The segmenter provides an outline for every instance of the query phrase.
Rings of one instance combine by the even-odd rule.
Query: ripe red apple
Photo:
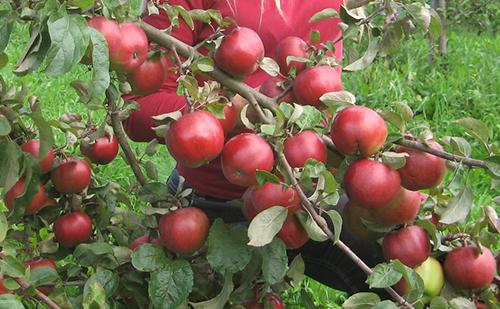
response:
[[[104,165],[110,163],[117,156],[119,149],[118,139],[114,136],[103,136],[95,140],[92,144],[83,141],[80,145],[80,150],[82,154],[89,158],[92,163]]]
[[[56,270],[56,265],[52,260],[45,258],[38,257],[23,262],[23,264],[26,268],[30,268],[32,272],[35,269],[46,267],[49,268]],[[37,289],[46,295],[50,294],[54,288],[53,285],[45,285],[43,286],[38,286]]]
[[[3,276],[0,273],[0,295],[9,294],[13,294],[14,292],[10,290],[7,289],[4,284]]]
[[[218,120],[220,124],[221,125],[225,135],[226,135],[232,131],[236,124],[238,115],[237,114],[237,110],[236,105],[230,102],[230,103],[226,104],[223,110],[224,114],[224,118],[218,118]]]
[[[264,301],[265,302],[267,306],[263,304],[258,303],[254,301],[254,302],[250,303],[245,306],[248,309],[262,309],[266,308],[275,309],[285,309],[285,307],[283,303],[279,297],[276,294],[272,293],[267,293],[266,297]]]
[[[284,153],[286,158],[292,167],[303,167],[308,159],[314,159],[321,162],[326,163],[327,159],[327,149],[321,137],[313,131],[306,130],[308,131],[303,131],[293,136],[288,137],[285,141],[284,146]]]
[[[110,60],[112,69],[122,72],[130,72],[137,68],[146,60],[148,51],[148,40],[146,35],[140,26],[134,23],[129,22],[127,23],[120,24],[119,29],[119,33],[120,41],[118,49],[110,49]]]
[[[166,79],[166,69],[164,66],[160,56],[153,56],[144,61],[143,63],[133,70],[127,75],[127,79],[132,89],[132,93],[136,95],[145,95],[157,92],[161,88],[164,83]]]
[[[161,243],[159,239],[151,237],[148,235],[144,235],[137,238],[128,245],[129,249],[134,250],[147,243],[161,245]]]
[[[187,208],[181,208],[163,215],[159,223],[160,238],[164,246],[171,252],[184,254],[193,253],[202,247],[207,237],[209,228],[209,220],[206,214],[198,208],[194,207]]]
[[[251,194],[251,203],[257,212],[259,213],[271,207],[276,206],[280,206],[287,207],[289,213],[294,212],[298,210],[300,206],[300,199],[297,193],[293,188],[289,187],[287,188],[281,184],[277,184],[269,182],[265,182],[262,186],[258,186],[254,188]]]
[[[54,158],[54,151],[51,147],[49,149],[45,156],[41,161],[39,157],[40,143],[40,141],[36,139],[33,140],[30,140],[21,145],[20,147],[23,152],[31,153],[32,156],[40,160],[39,163],[40,169],[41,174],[44,174],[48,172],[52,169]]]
[[[288,249],[296,249],[301,247],[309,240],[309,236],[304,228],[300,222],[294,214],[290,214],[286,219],[281,229],[278,233],[278,237],[282,239]]]
[[[363,224],[362,219],[373,222],[375,218],[372,212],[368,209],[360,207],[356,205],[350,200],[345,206],[342,213],[345,224],[346,229],[353,235],[357,238],[365,240],[374,240],[380,238],[382,234],[371,230]]]
[[[121,43],[121,37],[120,28],[117,22],[113,20],[108,19],[102,16],[96,16],[88,19],[88,26],[93,28],[99,31],[104,37],[107,43],[109,51],[109,55],[115,55],[119,52]],[[91,64],[92,54],[91,50],[93,49],[89,48],[86,55],[85,63]]]
[[[420,196],[418,191],[412,191],[402,188],[401,191],[400,196],[395,199],[391,204],[386,207],[382,208],[378,208],[374,210],[374,214],[377,221],[383,225],[389,226],[413,222],[417,216],[420,209],[421,201]]]
[[[228,141],[224,146],[221,157],[222,169],[225,177],[232,183],[241,186],[249,186],[257,184],[256,175],[256,170],[272,171],[274,162],[274,155],[271,146],[261,137],[252,133],[244,133],[235,136]]]
[[[252,194],[254,190],[257,187],[253,186],[251,186],[247,188],[242,196],[243,206],[242,211],[245,217],[248,221],[251,221],[258,213],[253,204],[252,199]]]
[[[297,73],[301,72],[306,67],[306,62],[292,61],[287,65],[287,57],[292,56],[300,58],[308,58],[307,52],[308,46],[306,42],[300,38],[295,36],[291,36],[285,38],[278,43],[275,50],[275,61],[279,64],[280,68],[282,74],[287,75],[292,67],[295,67]]]
[[[77,211],[58,217],[54,223],[53,229],[55,236],[55,240],[63,247],[73,247],[79,244],[84,243],[89,241],[92,231],[92,221],[90,217],[84,212],[80,211]]]
[[[383,118],[376,112],[369,108],[361,106],[353,106],[344,109],[338,113],[332,125],[330,135],[335,145],[340,152],[346,155],[361,155],[367,157],[372,155],[378,152],[384,144],[388,135],[387,126]]]
[[[171,154],[177,162],[187,167],[196,168],[209,162],[218,156],[222,151],[224,144],[224,132],[220,123],[214,115],[206,111],[199,110],[182,116],[171,124],[165,139],[167,147]]]
[[[65,161],[64,161],[52,172],[51,177],[52,182],[54,186],[57,191],[64,194],[73,193],[79,193],[89,186],[91,178],[91,170],[90,166],[87,161],[74,158],[71,158]]]
[[[258,91],[269,97],[273,98],[279,95],[284,91],[286,86],[286,82],[284,78],[280,76],[272,77],[265,80],[261,85]],[[289,90],[286,95],[279,100],[279,102],[297,102],[293,94],[293,91]],[[281,87],[282,83],[284,87]]]
[[[443,180],[446,170],[445,162],[443,159],[428,153],[404,147],[399,147],[397,152],[405,152],[410,155],[406,158],[406,164],[401,168],[398,171],[401,177],[402,186],[410,190],[418,190],[431,188],[436,186]],[[436,141],[429,141],[428,143],[431,148],[442,151],[443,149]]]
[[[346,192],[350,199],[356,204],[361,207],[368,208],[382,208],[388,206],[397,197],[401,190],[399,174],[384,164],[377,161],[366,159],[354,161],[347,169],[344,176],[344,184]]]
[[[225,36],[216,52],[214,57],[216,65],[226,72],[234,76],[246,76],[250,75],[256,71],[258,67],[258,63],[264,56],[264,46],[260,38],[256,32],[251,29],[244,27],[238,27]]]
[[[30,204],[26,206],[25,210],[25,214],[30,215],[36,213],[42,209],[46,206],[46,192],[44,186],[40,184],[37,192],[32,198]],[[25,189],[25,180],[21,177],[7,193],[4,198],[4,202],[7,207],[12,210],[14,207],[14,203],[15,199],[21,195]]]
[[[444,266],[445,273],[448,281],[458,288],[465,289],[481,289],[491,284],[496,273],[496,264],[495,259],[489,249],[485,247],[482,247],[482,254],[477,247],[471,246],[456,248],[446,255]]]
[[[383,248],[383,255],[387,261],[392,260],[399,259],[401,263],[409,267],[414,268],[421,264],[423,262],[429,257],[431,248],[429,237],[425,230],[418,226],[413,225],[388,233],[384,238],[382,246]]]
[[[310,105],[318,107],[322,105],[321,101],[319,100],[322,95],[329,92],[336,92],[342,90],[342,84],[340,74],[340,72],[330,66],[322,65],[306,69],[299,74],[298,75],[294,82],[293,90],[298,104],[306,105]]]

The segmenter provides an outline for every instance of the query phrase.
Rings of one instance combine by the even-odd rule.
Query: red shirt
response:
[[[307,23],[311,16],[317,12],[326,8],[333,8],[338,11],[343,0],[280,0],[281,8],[277,7],[275,0],[195,0],[191,1],[181,0],[168,0],[171,5],[181,5],[189,10],[196,9],[215,9],[220,11],[223,16],[231,16],[239,26],[248,27],[257,32],[263,41],[266,56],[273,57],[275,48],[278,42],[288,36],[298,36],[308,42],[310,30],[315,29],[320,31],[322,41],[332,41],[338,38],[341,33],[338,27],[339,19],[329,19],[311,24]],[[125,129],[130,138],[135,141],[149,141],[157,137],[151,129],[153,123],[151,117],[157,115],[184,109],[186,103],[185,98],[176,94],[178,74],[171,74],[160,91],[154,94],[141,97],[128,97],[140,105],[141,109],[133,112],[129,119],[125,121]],[[218,158],[204,166],[194,169],[178,165],[177,170],[186,179],[186,183],[194,189],[198,194],[220,198],[229,199],[240,198],[245,188],[231,184],[223,176]],[[172,35],[188,44],[194,45],[207,37],[214,32],[211,27],[197,21],[194,32],[190,30],[180,17],[181,23],[180,27],[173,30]],[[166,29],[170,23],[165,13],[161,11],[161,15],[152,15],[144,17],[144,21],[160,29]],[[244,81],[252,87],[258,86],[270,76],[260,69]],[[342,53],[342,41],[336,44],[335,56],[340,60]]]

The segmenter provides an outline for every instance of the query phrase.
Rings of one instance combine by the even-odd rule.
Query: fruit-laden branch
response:
[[[215,67],[210,75],[224,86],[246,98],[251,103],[257,103],[272,110],[276,109],[277,105],[273,99],[263,95],[247,85],[232,78],[225,73]],[[142,26],[150,40],[155,42],[161,46],[171,50],[175,49],[178,53],[187,58],[196,58],[201,56],[194,48],[180,41],[143,22]],[[301,199],[303,205],[312,218],[331,240],[334,240],[334,235],[328,226],[326,221],[318,214],[295,178],[291,167],[283,153],[278,153],[278,161],[283,165],[292,182],[292,185],[298,193]],[[342,251],[347,255],[367,274],[371,274],[372,270],[347,246],[340,241],[336,243]],[[409,303],[390,287],[385,289],[398,303],[407,308],[414,308]],[[265,123],[270,123],[262,113],[259,112],[260,120]]]
[[[54,302],[47,296],[43,293],[37,289],[35,287],[35,297],[44,302],[49,307],[53,309],[62,309],[61,307]],[[20,285],[23,290],[26,290],[30,288],[30,284],[25,280],[23,279],[15,278],[14,280]]]
[[[122,123],[119,117],[119,113],[116,109],[116,99],[109,89],[106,92],[106,99],[108,104],[108,108],[110,113],[111,123],[114,133],[125,155],[126,159],[128,163],[131,167],[136,178],[141,186],[145,186],[147,182],[146,178],[140,167],[139,163],[132,150],[128,142],[123,129]]]

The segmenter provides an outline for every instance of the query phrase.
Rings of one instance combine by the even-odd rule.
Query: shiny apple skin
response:
[[[40,170],[41,174],[46,174],[52,169],[55,155],[53,148],[49,148],[44,158],[41,161],[39,157],[40,144],[39,140],[33,139],[35,140],[30,140],[26,142],[20,146],[23,152],[31,153],[34,157],[40,160],[39,162]]]
[[[320,107],[323,105],[320,98],[324,93],[342,91],[342,83],[339,71],[329,66],[323,65],[306,69],[297,75],[293,87],[294,94],[298,104],[305,105],[311,105],[316,107]]]
[[[286,158],[292,167],[297,168],[304,167],[305,163],[308,159],[313,159],[320,162],[327,163],[327,148],[321,137],[313,131],[307,130],[286,138],[284,145],[284,153]]]
[[[479,289],[484,288],[491,284],[497,271],[496,266],[496,262],[490,250],[486,247],[482,247],[482,255],[477,247],[471,246],[456,248],[446,255],[444,266],[446,277],[455,287],[462,289]]]
[[[92,233],[92,219],[85,213],[81,211],[76,211],[71,213],[64,215],[55,220],[53,228],[55,236],[55,240],[63,247],[74,247],[79,244],[84,243],[89,241]]]

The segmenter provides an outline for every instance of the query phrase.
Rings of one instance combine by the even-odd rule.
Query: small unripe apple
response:
[[[429,256],[421,265],[415,268],[415,270],[419,275],[422,279],[424,284],[424,303],[428,303],[433,298],[440,295],[442,289],[444,285],[445,280],[443,268],[438,260],[431,256]]]
[[[429,257],[431,248],[429,237],[425,230],[423,228],[413,225],[415,226],[410,226],[388,233],[384,238],[382,246],[383,248],[383,255],[387,261],[397,259],[406,266],[413,268],[421,264]]]
[[[347,169],[344,176],[344,184],[346,192],[349,197],[354,203],[360,207],[369,208],[382,208],[388,206],[397,197],[401,190],[399,173],[391,169],[386,165],[377,161],[366,159],[354,161]]]
[[[284,145],[284,154],[291,167],[304,167],[305,163],[308,159],[314,159],[321,162],[326,163],[327,159],[327,149],[321,137],[313,131],[307,130],[286,138]]]
[[[330,135],[337,149],[342,153],[346,155],[360,155],[368,157],[378,152],[385,143],[388,133],[387,126],[383,118],[376,112],[369,108],[361,106],[353,106],[344,109],[338,113],[331,127]]]
[[[253,73],[257,70],[259,61],[264,57],[264,46],[261,39],[255,31],[249,28],[243,27],[238,27],[224,37],[219,47],[216,51],[214,57],[216,65],[226,72],[234,76],[247,76]]]
[[[491,284],[496,273],[496,262],[490,250],[486,247],[482,247],[482,254],[477,247],[471,246],[464,247],[456,248],[446,255],[444,266],[445,272],[447,280],[458,288],[465,289],[481,289]]]

